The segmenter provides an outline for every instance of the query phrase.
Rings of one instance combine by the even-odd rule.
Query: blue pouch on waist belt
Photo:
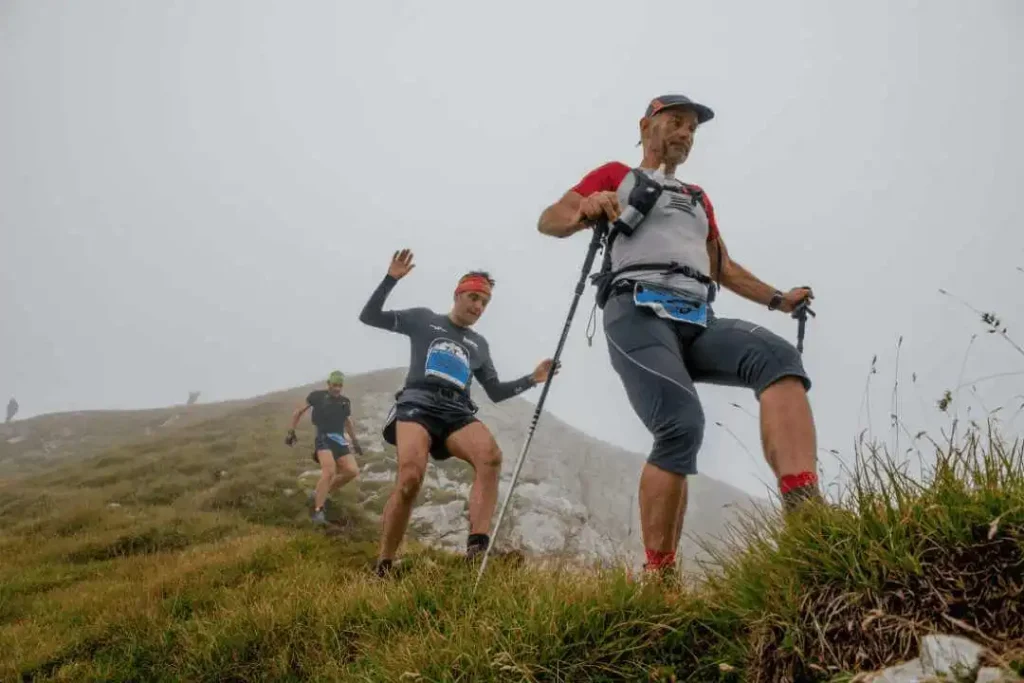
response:
[[[347,446],[349,445],[343,434],[335,433],[326,433],[327,438],[328,438],[342,446]]]
[[[665,319],[693,324],[703,327],[707,327],[707,304],[674,292],[659,289],[638,282],[634,286],[633,298],[635,305],[651,309],[658,316]]]

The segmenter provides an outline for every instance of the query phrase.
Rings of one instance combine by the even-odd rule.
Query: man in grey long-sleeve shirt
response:
[[[497,499],[501,452],[490,430],[476,418],[477,407],[469,395],[474,376],[492,401],[502,402],[546,381],[553,367],[550,358],[541,362],[532,373],[507,382],[500,381],[491,359],[487,339],[471,329],[490,302],[494,282],[486,272],[469,272],[458,281],[451,310],[443,316],[425,307],[383,311],[384,302],[395,284],[413,269],[412,253],[406,248],[394,254],[387,273],[366,304],[358,319],[367,325],[402,334],[410,338],[410,364],[404,385],[383,427],[383,438],[398,449],[398,478],[385,508],[377,573],[382,576],[388,573],[409,521],[413,503],[421,487],[429,455],[439,461],[454,456],[469,463],[476,472],[469,499],[470,532],[467,543],[467,556],[472,558],[486,550],[490,541],[488,534]]]

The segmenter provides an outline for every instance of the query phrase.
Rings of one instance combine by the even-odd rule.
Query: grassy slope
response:
[[[545,456],[528,459],[520,475],[516,498],[507,516],[507,542],[523,537],[525,546],[569,553],[578,549],[635,558],[640,554],[634,484],[643,456],[589,437],[551,415],[545,415],[533,437],[533,450]],[[266,426],[270,447],[255,454],[256,458],[273,458],[293,466],[280,440],[291,411],[317,384],[273,392],[249,399],[136,411],[90,411],[39,416],[0,427],[0,482],[15,473],[39,473],[132,443],[134,452],[165,448],[166,438],[221,421],[221,431],[237,437],[253,421],[240,419],[256,410],[277,427]],[[415,534],[433,543],[460,546],[465,519],[452,520],[453,510],[465,502],[462,490],[473,481],[470,467],[452,458],[441,463],[431,462],[421,501],[411,525]],[[392,404],[395,389],[405,379],[404,367],[349,375],[345,393],[352,399],[358,434],[369,450],[383,450],[380,424]],[[721,534],[728,519],[754,502],[744,491],[699,474],[691,480],[687,536],[715,537]],[[510,464],[520,447],[535,407],[520,397],[496,406],[480,394],[481,417],[493,431]],[[387,479],[395,469],[393,448],[360,461],[366,475],[359,487],[361,503],[380,509],[386,491],[380,479]],[[685,543],[683,558],[688,569],[694,569],[695,544]],[[314,465],[302,456],[295,459],[296,474]],[[304,435],[297,452],[308,446],[311,438]],[[212,463],[226,457],[217,451],[209,459]],[[442,509],[447,501],[460,504]],[[291,477],[291,470],[281,471],[282,476]],[[505,483],[512,470],[505,468]]]
[[[1012,659],[1024,641],[1024,532],[1024,445],[999,443],[976,431],[941,452],[939,466],[923,488],[872,458],[842,508],[821,511],[782,531],[771,518],[741,531],[749,549],[725,559],[717,576],[705,584],[663,589],[633,585],[620,573],[493,567],[475,599],[471,594],[474,572],[443,553],[414,549],[417,564],[406,578],[385,586],[368,575],[377,526],[349,489],[339,497],[340,535],[326,536],[308,530],[303,492],[287,495],[309,454],[280,448],[280,406],[258,402],[238,406],[233,413],[0,486],[0,680],[540,680],[842,680],[843,672],[871,669],[916,656],[915,636],[934,630],[988,638],[995,651]]]

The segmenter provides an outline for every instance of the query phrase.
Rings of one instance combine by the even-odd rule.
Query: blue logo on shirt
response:
[[[467,386],[471,376],[471,371],[469,355],[463,346],[446,339],[436,339],[427,350],[424,375],[430,377],[435,377],[451,383],[463,390]]]

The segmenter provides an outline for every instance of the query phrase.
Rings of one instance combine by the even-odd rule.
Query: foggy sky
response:
[[[0,4],[0,399],[19,398],[22,419],[45,412],[184,404],[189,390],[201,390],[201,402],[249,396],[325,378],[336,367],[352,373],[407,364],[407,340],[359,324],[357,315],[397,248],[411,247],[419,265],[393,292],[387,307],[428,306],[445,311],[459,273],[485,267],[497,280],[493,303],[479,323],[503,379],[522,375],[555,350],[589,237],[555,240],[535,231],[539,212],[593,167],[610,160],[638,163],[637,122],[651,97],[681,91],[716,109],[677,176],[705,187],[732,256],[774,287],[814,286],[818,316],[809,323],[805,355],[821,447],[848,455],[861,429],[893,443],[889,419],[898,369],[899,414],[910,434],[949,422],[934,407],[943,390],[995,373],[1024,371],[1024,357],[938,288],[1000,315],[1019,343],[1024,342],[1024,219],[1018,189],[1024,177],[1024,6],[1015,0],[900,2],[634,2],[468,2],[56,2],[2,0]],[[546,409],[595,436],[644,452],[651,440],[628,405],[599,328],[591,348],[583,335],[594,299],[587,287]],[[748,391],[700,386],[708,423],[700,471],[760,493],[771,476],[760,455],[755,401]],[[977,418],[1005,403],[1003,419],[1019,432],[1024,374],[964,386],[954,407]],[[795,321],[726,292],[717,303],[719,316],[742,316],[795,340]],[[839,459],[822,451],[826,477],[839,475]]]

